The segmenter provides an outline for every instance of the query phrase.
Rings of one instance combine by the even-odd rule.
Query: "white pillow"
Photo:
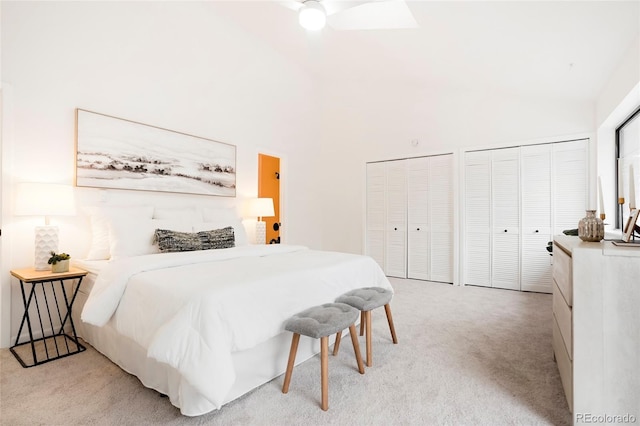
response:
[[[110,243],[111,258],[116,259],[116,258],[159,253],[159,247],[153,243],[154,234],[156,229],[165,229],[183,232],[193,232],[193,228],[191,224],[186,224],[181,221],[149,219],[114,218],[109,223],[111,245]]]
[[[219,229],[228,226],[232,226],[234,230],[235,246],[241,246],[248,245],[249,243],[246,231],[241,219],[239,218],[235,208],[202,208],[202,216],[205,223],[194,223],[194,232],[204,231],[212,229]]]
[[[172,220],[180,220],[192,223],[197,222],[203,222],[203,217],[201,211],[195,208],[191,207],[192,208],[155,208],[153,215],[153,219]]]
[[[203,208],[201,213],[202,215],[202,220],[205,222],[231,222],[235,220],[239,219],[238,215],[235,208]]]
[[[114,218],[151,219],[153,214],[153,206],[137,206],[133,207],[127,206],[115,206],[111,207],[87,207],[86,210],[90,216],[91,230],[91,243],[89,251],[85,260],[107,260],[111,258],[110,247],[110,237],[109,222]]]

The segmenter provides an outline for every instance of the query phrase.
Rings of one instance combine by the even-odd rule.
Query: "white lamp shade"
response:
[[[326,13],[324,8],[317,0],[306,0],[299,11],[299,23],[305,29],[313,31],[322,29],[326,23]]]
[[[16,189],[16,193],[14,214],[20,216],[66,216],[75,215],[76,211],[73,187],[69,185],[40,183],[18,183]]]
[[[272,198],[257,198],[249,201],[248,210],[248,217],[271,217],[275,216],[274,206]]]

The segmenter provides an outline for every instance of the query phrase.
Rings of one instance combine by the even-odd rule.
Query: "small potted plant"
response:
[[[69,270],[70,255],[66,253],[57,254],[53,251],[51,251],[51,256],[47,263],[52,265],[52,272],[55,273],[68,272]]]

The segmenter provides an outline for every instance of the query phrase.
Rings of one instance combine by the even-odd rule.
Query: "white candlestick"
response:
[[[604,206],[603,193],[602,188],[601,177],[598,177],[598,190],[599,202],[599,206],[600,214],[603,215],[605,214]]]
[[[622,174],[621,159],[618,159],[618,203],[623,205],[624,201],[623,182]]]
[[[629,168],[630,177],[629,188],[629,208],[631,209],[635,209],[636,205],[635,204],[635,189],[634,172],[633,165],[630,165]]]

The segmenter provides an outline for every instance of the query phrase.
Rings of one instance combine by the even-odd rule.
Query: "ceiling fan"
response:
[[[321,29],[327,24],[336,30],[398,29],[411,28],[417,28],[418,24],[404,0],[370,0],[366,1],[358,0],[287,0],[280,3],[291,9],[299,11],[299,24],[306,29],[312,31]]]

